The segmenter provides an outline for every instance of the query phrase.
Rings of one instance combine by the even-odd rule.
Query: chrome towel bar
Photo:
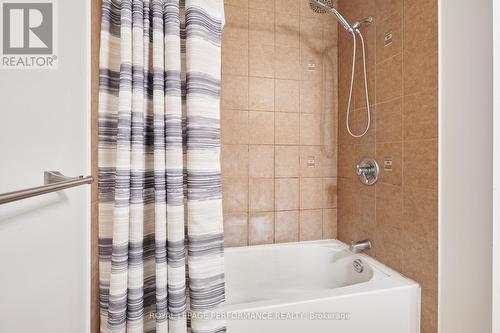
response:
[[[0,205],[3,204],[28,198],[62,190],[86,184],[91,184],[94,180],[92,176],[67,177],[57,171],[44,171],[44,185],[36,187],[0,194]]]

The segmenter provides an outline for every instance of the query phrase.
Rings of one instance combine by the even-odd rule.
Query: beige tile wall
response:
[[[350,35],[339,30],[339,147],[338,170],[338,224],[339,238],[345,242],[367,238],[375,240],[371,255],[420,283],[422,287],[422,333],[437,333],[437,213],[438,93],[437,0],[339,0],[339,9],[350,20],[370,15],[376,17],[373,26],[363,28],[368,52],[368,67],[371,101],[374,121],[368,135],[361,139],[352,139],[345,130],[345,109],[347,102],[352,47]],[[354,165],[364,156],[375,156],[382,168],[380,182],[374,187],[362,186],[354,173]],[[358,132],[363,129],[366,121],[361,72],[357,70],[354,101],[353,126]],[[385,158],[392,158],[392,171],[384,170]],[[392,34],[392,43],[386,46],[384,41],[387,34]]]
[[[226,245],[233,246],[337,237],[344,241],[372,238],[376,244],[371,255],[422,284],[422,333],[435,333],[437,322],[437,149],[438,95],[437,0],[339,0],[338,7],[350,21],[369,15],[375,16],[375,24],[362,28],[366,39],[369,83],[373,121],[369,134],[360,139],[353,139],[347,134],[344,123],[349,84],[352,46],[350,36],[338,27],[331,17],[311,13],[307,0],[225,0],[227,24],[223,36],[222,126],[222,155],[225,228]],[[363,156],[374,156],[382,166],[380,181],[375,187],[362,186],[354,174],[354,166]],[[366,123],[366,105],[358,56],[351,125],[356,132],[362,131]],[[384,170],[385,159],[392,159],[392,170]],[[393,42],[386,45],[385,38],[390,32]],[[308,167],[308,159],[316,160],[316,167]],[[316,70],[309,70],[312,63]]]
[[[235,246],[332,238],[337,237],[337,60],[337,25],[331,16],[313,14],[309,9],[307,0],[225,0],[226,25],[223,34],[222,57],[222,94],[221,103],[223,196],[225,240],[227,246]],[[314,166],[308,165],[309,160],[314,160]]]

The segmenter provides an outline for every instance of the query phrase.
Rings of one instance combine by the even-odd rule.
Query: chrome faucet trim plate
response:
[[[379,168],[378,164],[375,159],[367,157],[362,160],[356,167],[356,173],[360,178],[361,182],[366,185],[371,185],[375,184],[378,180],[379,174]]]

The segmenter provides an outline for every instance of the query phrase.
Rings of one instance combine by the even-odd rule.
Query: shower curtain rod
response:
[[[16,191],[0,194],[0,205],[15,201],[22,200],[28,198],[62,190],[82,185],[93,183],[94,180],[92,176],[67,177],[57,171],[44,171],[44,185]]]

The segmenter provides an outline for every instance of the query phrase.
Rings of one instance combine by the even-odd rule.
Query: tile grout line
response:
[[[302,179],[300,171],[301,167],[301,139],[300,135],[301,127],[301,110],[300,106],[301,98],[300,90],[302,86],[302,80],[301,76],[302,70],[302,63],[301,59],[302,53],[302,37],[300,32],[302,26],[301,21],[301,14],[299,8],[298,28],[299,45],[299,74],[298,78],[299,82],[299,108],[298,119],[299,131],[298,136],[299,134],[298,147],[298,158],[299,162],[298,167],[298,175],[299,179],[298,184],[299,191],[298,192],[299,197],[298,200],[298,211],[297,240],[300,241],[301,239],[301,224],[302,197],[301,192],[302,194]]]
[[[247,109],[247,143],[246,148],[248,157],[247,166],[247,177],[246,181],[247,185],[247,208],[246,206],[247,214],[247,245],[250,245],[250,223],[251,219],[250,210],[250,157],[250,121],[250,104],[250,57],[250,11],[249,4],[247,4],[248,15],[247,18],[247,43],[248,51],[247,68],[248,66],[246,80],[247,78],[247,97],[248,102]]]
[[[321,181],[321,239],[324,239],[324,217],[325,195],[325,180],[323,168],[322,164],[323,156],[321,141],[325,146],[325,124],[321,122],[323,119],[326,121],[326,75],[326,60],[325,52],[326,54],[325,39],[324,31],[325,29],[325,20],[321,20],[321,34],[322,38],[321,42],[322,48],[321,66],[322,70],[321,81],[321,105],[319,121],[320,129],[320,142],[319,140],[320,148],[320,154],[321,158],[319,162],[320,163],[322,180]],[[321,118],[322,114],[325,118]]]
[[[276,8],[276,4],[274,1],[273,16],[273,59],[273,77],[274,93],[273,97],[274,101],[273,110],[273,226],[272,230],[273,234],[273,243],[277,243],[276,238],[276,220],[277,216],[276,211],[276,148],[276,87],[276,15],[277,13]]]
[[[405,102],[407,98],[405,93],[405,89],[404,84],[405,78],[404,74],[405,58],[404,53],[405,55],[405,21],[404,0],[402,0],[400,5],[401,19],[401,78],[402,76],[401,83],[402,98],[401,107],[401,137],[402,141],[401,150],[401,213],[401,229],[402,233],[401,238],[405,243],[406,234],[405,211],[405,192],[406,194],[405,185],[406,181],[405,180],[405,135],[406,135],[405,128]],[[404,255],[402,255],[401,266],[402,274],[405,270],[405,264]]]

